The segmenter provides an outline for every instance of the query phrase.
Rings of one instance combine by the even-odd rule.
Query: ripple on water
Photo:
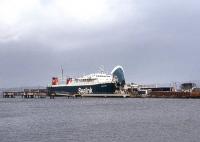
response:
[[[86,142],[90,141],[95,142],[103,141],[128,142],[134,142],[132,141],[142,142],[146,141],[151,142],[187,142],[189,141],[198,142],[200,138],[199,134],[200,132],[200,104],[198,99],[153,99],[109,98],[94,98],[72,99],[64,99],[60,98],[52,99],[22,99],[20,98],[10,99],[0,98],[0,134],[1,142],[21,142],[25,141],[30,142],[64,142],[62,141]]]

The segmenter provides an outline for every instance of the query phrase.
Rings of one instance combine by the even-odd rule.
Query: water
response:
[[[72,99],[63,99],[59,98],[53,99],[25,99],[17,98],[13,99],[9,98],[0,98],[0,141],[3,142],[111,142],[109,141],[118,142],[199,142],[200,138],[200,100],[196,99],[150,99],[104,98],[94,98]]]

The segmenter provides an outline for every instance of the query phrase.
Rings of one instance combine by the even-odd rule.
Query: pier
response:
[[[16,98],[14,97],[19,96],[23,95],[24,92],[10,91],[6,91],[4,92],[3,93],[3,98]]]
[[[79,94],[61,93],[49,93],[47,89],[25,89],[22,91],[12,91],[8,90],[3,92],[2,93],[3,98],[13,98],[20,97],[25,99],[38,98],[44,98],[48,97],[51,99],[59,98],[60,97],[70,99],[70,98],[74,99],[74,98],[93,97],[118,98],[129,98],[127,97],[134,98],[200,98],[200,90],[197,90],[197,89],[190,92],[176,91],[171,90],[169,91],[151,90],[151,91],[148,90],[144,91],[144,90],[142,91],[146,93],[144,94],[139,94],[142,92],[132,89],[128,88],[130,89],[125,90],[112,94],[93,94],[83,93]]]
[[[23,92],[22,98],[46,98],[47,94],[47,90],[45,89],[24,89],[24,94]]]
[[[53,99],[57,97],[64,97],[69,99],[70,98],[81,98],[82,96],[78,94],[61,94],[51,93],[50,95],[47,89],[25,89],[22,91],[6,91],[2,92],[3,99],[4,98],[11,98],[20,97],[25,99],[38,98],[43,98],[50,97],[48,98]]]
[[[24,91],[4,91],[3,94],[3,98],[14,98],[18,96],[21,96],[23,98],[46,98],[47,94],[47,90],[45,89],[24,89]]]

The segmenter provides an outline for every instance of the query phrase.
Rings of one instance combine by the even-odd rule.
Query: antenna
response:
[[[99,68],[100,72],[103,73],[104,73],[104,66],[102,64]]]
[[[63,79],[63,69],[61,64],[61,69],[62,81]]]

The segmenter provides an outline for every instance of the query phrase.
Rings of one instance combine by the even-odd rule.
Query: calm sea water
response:
[[[148,99],[114,98],[94,98],[72,99],[64,99],[60,98],[52,99],[47,98],[43,99],[0,98],[0,142],[111,142],[109,141],[118,142],[200,142],[200,100],[196,99]]]

